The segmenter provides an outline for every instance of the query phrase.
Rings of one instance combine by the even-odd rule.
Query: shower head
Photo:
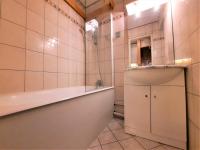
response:
[[[95,46],[96,45],[98,44],[98,29],[96,28],[93,33],[92,38]]]

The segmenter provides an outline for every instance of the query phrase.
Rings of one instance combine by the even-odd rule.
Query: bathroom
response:
[[[200,150],[200,0],[69,0],[0,0],[0,150],[32,150],[47,149],[58,150],[183,150]]]

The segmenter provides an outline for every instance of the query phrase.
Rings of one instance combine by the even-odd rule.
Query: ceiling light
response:
[[[126,5],[126,10],[127,8],[128,15],[133,15],[139,13],[137,12],[141,12],[152,8],[159,9],[160,5],[161,5],[168,2],[168,0],[139,0],[132,2]]]

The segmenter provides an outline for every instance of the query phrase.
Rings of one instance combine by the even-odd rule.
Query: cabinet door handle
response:
[[[154,96],[155,100],[157,97],[155,94]]]
[[[148,98],[148,96],[149,95],[145,94],[145,98]]]

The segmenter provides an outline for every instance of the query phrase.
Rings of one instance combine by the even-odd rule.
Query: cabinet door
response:
[[[150,87],[148,86],[139,86],[125,85],[124,95],[125,97],[124,104],[125,102],[125,126],[127,126],[138,131],[146,132],[150,132]]]
[[[152,86],[151,91],[151,129],[152,133],[160,136],[178,140],[186,141],[186,109],[185,96],[185,92],[184,87],[172,86]]]

